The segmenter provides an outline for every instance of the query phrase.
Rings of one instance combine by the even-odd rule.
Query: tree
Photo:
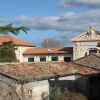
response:
[[[63,93],[60,95],[58,100],[88,100],[86,96],[82,93],[77,91],[68,91],[65,93]]]
[[[0,27],[0,33],[2,34],[6,34],[11,33],[15,35],[19,34],[20,31],[24,31],[26,34],[29,29],[30,31],[30,28],[23,26],[19,27],[15,27],[11,25],[13,24],[7,24],[9,25],[1,26]]]
[[[8,42],[5,41],[0,47],[0,62],[16,62],[17,61],[14,47],[15,46],[11,45],[13,44],[8,41]],[[11,33],[15,35],[19,34],[20,31],[24,31],[26,34],[27,32],[29,29],[29,28],[23,26],[19,27],[15,27],[11,25],[13,24],[7,24],[9,25],[1,26],[0,27],[0,33],[2,34],[6,34]]]
[[[86,95],[83,95],[85,94],[79,91],[73,90],[69,90],[65,92],[61,92],[60,95],[58,91],[57,93],[57,90],[56,91],[52,91],[53,93],[50,98],[50,100],[88,100]],[[55,88],[57,89],[59,88]]]
[[[4,42],[2,46],[0,48],[0,62],[16,62],[17,61],[14,47],[11,43],[7,42]]]
[[[47,48],[52,48],[59,47],[63,47],[63,45],[60,40],[52,39],[54,38],[48,38],[50,39],[46,39],[42,41],[42,47]]]

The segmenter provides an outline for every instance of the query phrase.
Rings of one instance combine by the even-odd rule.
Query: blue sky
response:
[[[100,13],[100,1],[98,0],[0,0],[0,25],[5,25],[9,23],[13,23],[13,25],[17,25],[21,26],[23,25],[32,27],[32,29],[26,34],[22,32],[20,32],[20,33],[17,37],[31,42],[36,44],[38,47],[39,45],[43,39],[47,38],[51,38],[60,39],[63,43],[64,41],[64,45],[67,46],[71,45],[71,42],[69,42],[70,39],[79,33],[87,30],[89,26],[93,26],[97,29],[99,30],[100,28],[100,17],[99,19]]]

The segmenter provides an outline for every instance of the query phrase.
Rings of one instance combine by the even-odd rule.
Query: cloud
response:
[[[71,12],[62,13],[58,15],[54,16],[49,16],[35,17],[23,16],[19,16],[14,18],[8,19],[4,18],[0,18],[0,22],[5,23],[3,24],[10,23],[14,23],[19,25],[23,25],[32,27],[33,29],[40,30],[50,30],[50,29],[58,31],[65,31],[69,32],[70,31],[75,32],[84,31],[88,29],[88,27],[92,25],[93,26],[97,28],[95,29],[100,29],[100,10],[91,10],[91,11],[79,13]]]
[[[55,30],[57,31],[53,34],[57,33],[55,37],[56,38],[62,39],[63,41],[68,40],[74,36],[78,34],[80,34],[80,32],[87,31],[89,27],[89,26],[93,26],[97,29],[95,30],[100,30],[100,10],[96,10],[98,9],[94,10],[90,10],[86,12],[82,12],[78,13],[74,12],[67,12],[59,14],[55,16],[48,16],[36,17],[32,16],[34,17],[27,16],[23,15],[25,16],[18,16],[14,18],[6,19],[8,18],[0,18],[0,24],[2,25],[10,23],[14,23],[12,24],[17,25],[22,26],[22,25],[31,27],[33,29],[42,31],[40,30]],[[64,43],[66,43],[65,41]]]
[[[61,1],[57,4],[61,7],[66,7],[79,6],[83,6],[91,8],[100,8],[100,0],[59,0]]]

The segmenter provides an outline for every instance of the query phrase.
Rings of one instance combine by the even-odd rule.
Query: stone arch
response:
[[[86,56],[90,54],[98,54],[96,55],[100,54],[100,50],[97,48],[88,48],[85,54],[85,56]]]

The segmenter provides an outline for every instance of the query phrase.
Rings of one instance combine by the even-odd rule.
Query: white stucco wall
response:
[[[72,76],[68,76],[59,78],[59,80],[76,80],[76,75],[70,75]]]
[[[27,100],[29,100],[30,99],[30,100],[42,100],[43,97],[48,97],[49,96],[49,84],[47,80],[44,80],[44,81],[31,82],[23,85],[24,92],[27,98]],[[31,97],[32,97],[32,98]],[[31,98],[31,99],[30,98]]]
[[[50,95],[49,92],[50,87],[49,84],[48,80],[44,80],[42,81],[32,82],[24,84],[23,87],[24,92],[26,96],[26,99],[29,100],[42,100],[43,96],[44,97],[48,98],[48,99],[45,100],[49,100],[49,96]],[[72,76],[60,77],[59,80],[62,81],[64,80],[65,81],[69,80],[67,81],[74,80],[72,81],[76,80],[76,79],[75,75],[70,75]],[[71,84],[69,85],[73,85],[73,86],[70,87],[74,87],[75,86],[74,85],[75,84]],[[56,79],[52,79],[50,80],[54,80]]]
[[[19,46],[14,48],[17,48],[15,51],[17,59],[20,61],[18,62],[23,62],[24,61],[24,57],[23,54],[25,51],[26,50],[30,48],[35,48],[33,47],[21,46]]]
[[[52,55],[48,54],[50,55],[24,55],[23,63],[24,62],[28,62],[28,58],[34,58],[34,62],[40,62],[40,57],[46,57],[46,60],[47,62],[52,61],[51,57],[54,57],[52,56],[57,57],[58,57],[58,61],[64,61],[64,56],[67,57],[71,57],[71,59],[73,59],[72,56],[74,55],[70,54],[59,54],[55,55],[51,54]]]
[[[4,81],[12,85],[18,94],[21,99],[22,100],[42,100],[43,96],[44,98],[46,97],[47,99],[45,100],[49,100],[50,90],[50,84],[48,80],[44,80],[40,81],[32,82],[21,84],[17,84],[17,82],[12,79],[9,78],[5,76],[0,75],[0,80]],[[63,84],[64,81],[64,85],[66,82],[66,91],[69,87],[74,88],[76,87],[74,86],[78,86],[80,88],[78,89],[82,89],[84,88],[81,88],[81,86],[85,86],[84,87],[85,90],[86,86],[85,88],[86,85],[84,85],[85,81],[84,84],[82,81],[84,80],[78,80],[79,78],[81,76],[72,75],[70,76],[60,77],[58,82],[61,81],[59,82]],[[78,85],[74,84],[75,83],[70,83],[70,82],[74,82],[77,78],[78,81],[77,82]],[[54,81],[56,80],[54,79],[49,79]],[[69,85],[68,83],[69,82]]]

